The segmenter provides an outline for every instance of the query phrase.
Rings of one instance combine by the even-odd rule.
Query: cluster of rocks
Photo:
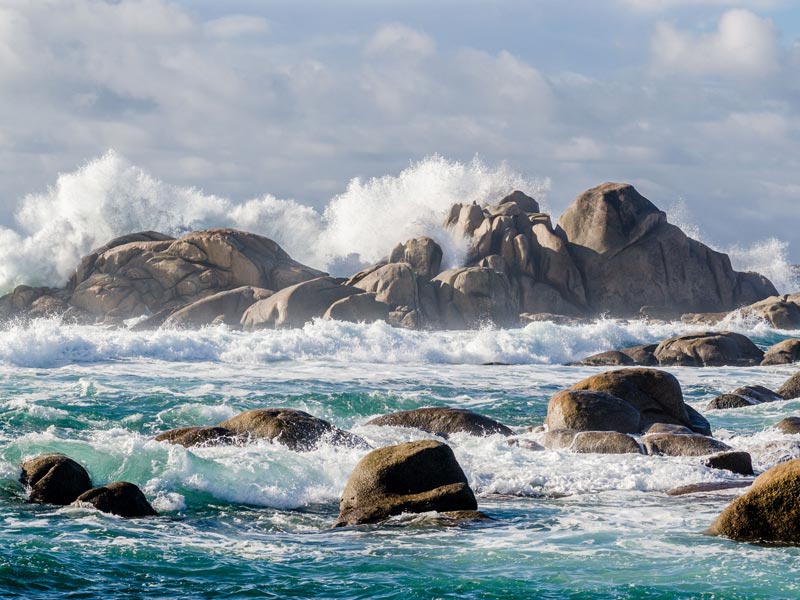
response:
[[[63,505],[91,506],[100,511],[127,518],[157,516],[156,512],[149,503],[140,489],[132,483],[120,481],[93,488],[91,479],[84,467],[65,455],[52,453],[41,455],[23,462],[20,482],[30,490],[29,501],[36,503]]]
[[[664,340],[659,343],[642,345],[599,353],[570,364],[580,366],[672,366],[695,367],[718,366],[768,366],[793,363],[800,360],[800,339],[788,339],[774,345],[764,352],[744,335],[727,331],[706,332],[677,336]]]
[[[734,272],[728,257],[686,236],[679,228],[667,222],[666,215],[628,184],[605,183],[578,196],[555,225],[535,200],[518,191],[489,206],[454,204],[444,222],[454,236],[466,238],[470,247],[463,265],[442,272],[442,249],[433,239],[421,237],[398,244],[384,260],[346,279],[335,278],[295,261],[272,240],[241,231],[218,229],[194,232],[177,239],[155,232],[134,233],[113,240],[83,258],[64,289],[20,287],[0,299],[0,319],[57,315],[79,322],[117,324],[134,317],[149,316],[138,327],[194,327],[214,323],[249,329],[301,326],[315,317],[366,322],[381,320],[409,328],[473,328],[489,322],[505,327],[544,318],[591,317],[606,314],[625,317],[646,314],[678,316],[686,312],[729,311],[777,296],[774,286],[759,274]]]

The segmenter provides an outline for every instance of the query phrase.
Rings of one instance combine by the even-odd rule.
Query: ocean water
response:
[[[502,437],[453,436],[449,442],[491,522],[444,527],[431,515],[401,516],[384,525],[332,530],[340,494],[352,469],[366,452],[324,446],[310,453],[295,453],[277,444],[188,449],[151,440],[155,434],[173,427],[214,424],[245,409],[274,406],[299,408],[360,434],[376,447],[429,436],[413,430],[365,426],[371,417],[391,411],[434,405],[465,406],[499,420],[533,440],[526,427],[542,423],[550,394],[602,369],[561,366],[593,352],[656,340],[691,330],[684,325],[604,320],[578,327],[539,322],[520,329],[461,332],[416,332],[394,329],[384,324],[362,325],[318,321],[296,330],[244,333],[221,328],[143,333],[64,325],[52,319],[0,330],[0,596],[12,598],[130,597],[135,598],[794,598],[800,596],[800,548],[745,545],[702,533],[739,490],[672,498],[665,491],[687,483],[742,479],[735,475],[704,468],[696,458],[584,455],[510,447]],[[50,451],[63,452],[85,465],[96,483],[125,479],[141,486],[161,517],[125,520],[85,508],[28,505],[18,478],[21,459]],[[784,436],[770,427],[785,416],[800,414],[800,400],[706,413],[718,438],[751,453],[759,471],[800,453],[800,436]],[[711,397],[745,384],[781,385],[798,367],[674,369],[689,403],[701,410]],[[730,320],[723,327],[747,333],[763,347],[800,332],[776,331],[758,323]],[[505,366],[481,366],[490,361],[509,363]]]

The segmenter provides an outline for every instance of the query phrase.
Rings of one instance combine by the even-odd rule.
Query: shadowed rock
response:
[[[569,363],[569,366],[631,366],[635,364],[634,360],[629,356],[620,351],[611,350],[589,356],[577,362]]]
[[[769,366],[774,365],[789,364],[800,361],[800,339],[792,339],[785,340],[774,345],[767,350],[762,361],[762,366]]]
[[[758,477],[747,492],[724,509],[708,530],[708,534],[725,536],[738,541],[787,543],[792,544],[800,544],[800,458],[773,467]]]
[[[210,324],[214,322],[220,322],[231,327],[238,327],[245,311],[255,302],[268,298],[274,293],[270,290],[249,286],[244,286],[237,288],[216,293],[194,302],[172,313],[163,323],[163,327],[197,327]]]
[[[508,436],[514,434],[511,429],[499,422],[487,417],[466,409],[446,407],[430,407],[392,413],[378,417],[369,421],[366,425],[406,427],[414,428],[446,438],[451,434],[463,432],[480,437],[496,434]]]
[[[794,399],[800,397],[800,371],[791,377],[777,390],[777,394],[786,400]]]
[[[725,452],[713,455],[704,461],[705,466],[716,469],[727,470],[742,475],[753,475],[752,459],[749,453],[740,451],[734,451],[730,452]]]
[[[102,512],[113,514],[121,517],[130,518],[157,516],[157,514],[139,488],[134,484],[127,482],[115,482],[103,486],[91,489],[83,493],[75,500],[76,504],[90,505]]]
[[[656,455],[679,456],[701,456],[730,451],[731,447],[718,440],[702,435],[667,434],[649,434],[640,439],[646,450],[647,454]]]
[[[752,398],[732,393],[727,394],[723,394],[712,399],[705,408],[707,410],[717,410],[739,408],[747,407],[756,405],[760,403]]]
[[[155,441],[164,441],[186,447],[205,446],[231,445],[243,442],[243,437],[226,428],[220,427],[184,427],[167,431],[160,434],[155,437]]]
[[[84,468],[75,461],[62,454],[53,453],[41,455],[23,462],[20,482],[30,489],[29,501],[36,503],[67,505],[71,503],[81,494],[92,487],[90,477]]]
[[[704,332],[696,334],[674,337],[660,343],[654,353],[661,366],[688,366],[692,367],[715,366],[750,366],[759,364],[765,354],[746,337],[740,334],[728,332]]]
[[[249,410],[220,423],[219,427],[227,429],[238,435],[267,439],[286,446],[292,450],[300,452],[311,451],[324,442],[339,446],[369,448],[367,442],[358,436],[338,428],[328,422],[301,411],[284,408],[269,408]]]
[[[390,308],[387,304],[377,301],[375,293],[362,293],[349,296],[335,302],[329,307],[322,317],[327,320],[334,320],[352,322],[356,323],[359,322],[371,323],[377,321],[385,321],[389,318]]]
[[[342,495],[336,527],[378,522],[392,516],[407,512],[416,513],[432,511],[444,512],[477,510],[477,502],[464,474],[449,446],[432,440],[426,440],[395,445],[374,450],[365,456],[356,466],[349,479]]]

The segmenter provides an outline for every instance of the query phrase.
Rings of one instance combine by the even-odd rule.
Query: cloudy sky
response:
[[[490,166],[503,162],[528,178],[550,177],[549,207],[557,214],[582,190],[606,180],[630,182],[664,209],[682,200],[706,239],[721,246],[751,243],[773,235],[790,242],[791,259],[800,263],[800,9],[793,0],[604,0],[451,0],[225,0],[0,0],[0,223],[9,226],[24,194],[43,192],[63,172],[71,172],[111,148],[162,181],[241,201],[268,193],[322,208],[354,178],[393,174],[432,153],[465,162],[477,155]]]

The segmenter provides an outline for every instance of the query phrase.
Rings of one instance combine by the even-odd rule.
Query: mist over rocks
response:
[[[298,327],[315,318],[342,318],[352,321],[386,320],[393,325],[416,329],[471,329],[490,323],[502,327],[518,326],[527,315],[550,315],[554,318],[632,317],[646,308],[649,313],[722,312],[761,304],[763,314],[790,320],[800,308],[791,297],[778,297],[776,288],[762,275],[734,271],[728,257],[698,242],[667,221],[665,214],[628,184],[604,183],[579,195],[555,225],[536,200],[517,190],[493,204],[454,204],[443,218],[447,234],[466,242],[467,250],[460,265],[441,272],[451,240],[422,237],[399,241],[386,258],[346,279],[335,278],[292,259],[276,242],[261,236],[231,229],[212,229],[192,232],[177,239],[150,230],[118,237],[82,258],[65,288],[19,287],[0,299],[0,319],[57,315],[74,322],[116,324],[137,317],[159,315],[142,326],[196,327],[216,323],[248,329],[271,327]],[[624,356],[614,356],[615,364],[630,364]]]

